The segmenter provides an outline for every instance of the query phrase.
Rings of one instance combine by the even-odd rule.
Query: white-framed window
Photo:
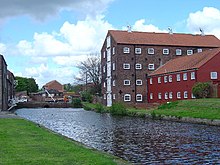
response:
[[[130,85],[130,80],[124,80],[124,85]]]
[[[148,54],[153,55],[154,53],[154,48],[148,48]]]
[[[104,99],[106,99],[106,94],[103,95]]]
[[[210,78],[213,79],[218,79],[218,77],[217,72],[210,72]]]
[[[181,92],[177,92],[177,98],[180,99],[181,99]]]
[[[107,57],[106,56],[106,52],[104,50],[103,54],[103,58]]]
[[[168,92],[165,92],[165,99],[168,99]]]
[[[169,55],[169,49],[165,48],[164,50],[163,48],[163,55]]]
[[[172,82],[172,75],[169,75],[169,82]]]
[[[187,50],[187,55],[192,55],[193,54],[193,50]]]
[[[154,64],[148,64],[148,70],[154,70]]]
[[[149,80],[150,84],[153,84],[153,79],[151,77]]]
[[[164,76],[164,83],[167,83],[167,76]]]
[[[131,101],[131,95],[129,94],[125,94],[124,97],[124,101],[128,102]]]
[[[152,101],[153,97],[153,93],[150,93],[150,98]]]
[[[162,99],[162,94],[160,93],[158,93],[158,99]]]
[[[171,92],[169,92],[169,99],[172,99],[173,97],[173,93]]]
[[[182,50],[180,49],[176,49],[176,55],[182,55]]]
[[[139,70],[142,69],[142,64],[139,64],[139,63],[135,65],[135,69]]]
[[[115,80],[112,81],[112,86],[115,86]]]
[[[142,85],[142,80],[141,79],[137,79],[136,81],[136,85]]]
[[[127,54],[130,53],[130,48],[126,47],[123,48],[123,53]]]
[[[115,47],[113,47],[112,49],[112,53],[114,56],[115,52]]]
[[[141,54],[141,48],[135,48],[135,54]]]
[[[191,80],[194,80],[195,78],[195,72],[191,72]]]
[[[142,101],[142,94],[137,94],[136,97],[136,101]]]
[[[108,36],[107,39],[107,47],[108,49],[111,45],[111,36]]]
[[[112,96],[115,101],[116,98],[116,94],[113,94]]]
[[[187,79],[187,73],[183,73],[183,80],[186,81]]]
[[[199,49],[197,49],[198,54],[199,53],[203,51],[200,47]]]
[[[104,65],[103,67],[103,73],[107,72],[106,71],[106,67]]]
[[[180,77],[181,78],[180,74],[177,74],[176,76],[176,80],[179,81],[180,81]]]
[[[188,92],[186,91],[184,91],[184,98],[188,98]]]
[[[191,97],[193,99],[197,98],[193,95],[193,94],[192,92]]]
[[[115,63],[113,61],[112,65],[112,69],[114,72],[115,68]]]
[[[130,64],[128,63],[124,63],[123,66],[124,69],[130,69]]]
[[[161,83],[161,77],[158,77],[158,83]]]
[[[104,89],[106,87],[106,83],[104,81],[103,85]]]

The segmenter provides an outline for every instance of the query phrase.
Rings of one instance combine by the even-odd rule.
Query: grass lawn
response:
[[[93,149],[89,149],[80,144],[60,135],[54,133],[31,122],[21,119],[0,119],[0,164],[15,165],[21,165],[25,164],[32,165],[30,164],[49,165],[59,164],[66,165],[102,165],[129,164],[116,157],[97,151]]]

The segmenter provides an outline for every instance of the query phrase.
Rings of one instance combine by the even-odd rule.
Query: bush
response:
[[[111,107],[110,108],[110,113],[113,115],[119,115],[123,116],[127,114],[127,110],[124,104],[120,102],[116,102],[118,103],[113,103]]]
[[[210,93],[211,86],[210,85],[208,82],[203,83],[199,82],[197,83],[193,86],[192,91],[193,95],[197,98],[205,98],[209,97]]]
[[[104,106],[101,104],[99,103],[95,105],[95,108],[98,113],[102,113],[106,110],[104,110]]]
[[[81,91],[81,95],[82,101],[83,101],[87,102],[92,103],[93,99],[92,95],[88,92],[87,91],[83,91],[82,93]]]
[[[158,107],[158,109],[170,109],[176,107],[178,103],[177,101],[173,102],[168,102],[163,104]]]
[[[74,108],[81,108],[82,106],[81,100],[79,98],[75,98],[72,100],[72,104]]]

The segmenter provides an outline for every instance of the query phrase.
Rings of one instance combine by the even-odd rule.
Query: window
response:
[[[141,64],[137,64],[136,63],[135,68],[138,70],[142,69],[142,65]]]
[[[187,80],[187,73],[183,73],[183,80]]]
[[[130,64],[126,63],[124,63],[123,66],[124,69],[130,69]]]
[[[135,48],[135,54],[141,54],[141,48]]]
[[[103,53],[103,58],[107,57],[106,56],[105,50]]]
[[[112,49],[112,53],[114,56],[115,52],[115,47],[113,47]]]
[[[168,92],[166,92],[165,95],[165,99],[168,99]]]
[[[161,83],[161,77],[158,77],[158,83]]]
[[[124,80],[124,85],[130,85],[130,80]]]
[[[142,85],[142,80],[138,79],[137,81],[136,79],[136,85]]]
[[[184,91],[184,98],[188,98],[188,92],[186,91]]]
[[[108,49],[111,45],[111,37],[109,35],[107,38],[107,47]]]
[[[112,63],[112,70],[115,70],[115,63]]]
[[[152,101],[153,97],[153,93],[150,93],[150,98]]]
[[[148,54],[152,55],[153,53],[154,55],[154,48],[148,48]]]
[[[116,97],[116,94],[113,94],[113,98],[115,101]]]
[[[191,72],[191,80],[194,80],[195,78],[195,72]]]
[[[176,75],[177,81],[180,81],[180,74],[178,74]]]
[[[142,94],[137,94],[136,97],[136,101],[142,101]]]
[[[115,86],[115,80],[113,80],[112,83],[113,86]]]
[[[105,73],[106,69],[105,70],[105,66],[103,66],[103,73]]]
[[[218,77],[217,76],[217,72],[211,72],[210,75],[211,79],[217,79]]]
[[[169,49],[163,49],[163,55],[168,55],[169,53]]]
[[[193,95],[193,94],[192,92],[191,97],[193,99],[197,98]]]
[[[169,75],[169,82],[172,82],[172,75]]]
[[[176,55],[182,55],[182,50],[180,49],[176,49]]]
[[[153,81],[151,77],[150,80],[150,84],[153,84]]]
[[[154,70],[154,64],[148,64],[148,70]]]
[[[104,81],[103,85],[104,89],[106,87],[106,83]]]
[[[193,54],[193,50],[187,50],[187,55],[192,55]]]
[[[162,97],[161,93],[158,93],[158,99],[162,99]]]
[[[167,76],[164,76],[164,83],[167,83]]]
[[[104,94],[104,99],[106,99],[106,94]]]
[[[200,47],[199,49],[197,49],[198,54],[199,53],[203,51]]]
[[[172,99],[173,97],[173,93],[171,92],[169,92],[169,99]]]
[[[129,94],[125,94],[124,97],[124,101],[128,102],[131,101],[131,95]]]
[[[177,92],[177,98],[180,99],[181,99],[181,92]]]
[[[123,53],[126,53],[124,54],[130,53],[130,48],[126,47],[123,48]]]

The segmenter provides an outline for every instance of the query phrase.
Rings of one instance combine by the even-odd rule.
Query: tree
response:
[[[101,64],[100,57],[97,53],[96,55],[91,55],[84,61],[83,61],[77,66],[79,70],[79,76],[74,78],[76,79],[76,81],[82,84],[85,84],[87,89],[87,84],[91,83],[93,87],[91,88],[89,88],[89,92],[94,95],[95,94],[100,94],[101,92]]]
[[[38,90],[38,85],[36,84],[35,79],[31,78],[17,77],[14,78],[16,79],[18,83],[16,87],[16,92],[25,91],[27,91],[28,94],[32,92],[37,92]]]
[[[203,82],[199,82],[197,83],[193,86],[192,91],[193,95],[197,98],[205,98],[209,97],[210,93],[210,87],[211,89],[210,83],[206,82],[202,83]]]

